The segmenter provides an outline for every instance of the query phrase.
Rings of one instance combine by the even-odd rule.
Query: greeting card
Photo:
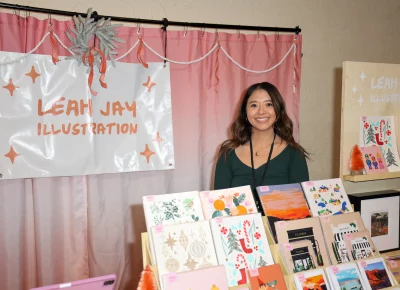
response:
[[[383,158],[385,159],[387,167],[389,172],[393,172],[400,171],[400,161],[396,139],[395,132],[394,116],[362,116],[360,120],[360,138],[359,145],[362,147],[381,146],[382,148]]]
[[[187,192],[157,195],[149,195],[143,197],[143,205],[147,230],[149,235],[150,247],[150,253],[153,263],[155,262],[154,247],[153,240],[151,236],[151,227],[159,225],[170,225],[174,224],[198,221],[204,220],[201,204],[198,191],[193,191],[191,192]]]
[[[265,186],[257,187],[257,192],[259,196],[266,216],[268,221],[269,227],[276,243],[277,241],[276,232],[274,224],[277,221],[283,221],[307,218],[311,216],[301,185],[297,183],[295,184]]]
[[[227,273],[228,283],[229,287],[248,283],[247,270],[269,265],[274,263],[266,235],[262,219],[260,214],[246,215],[213,219],[210,221],[218,259],[219,265],[225,265]]]
[[[367,174],[372,174],[388,172],[388,167],[387,169],[385,158],[384,160],[382,148],[381,146],[373,146],[371,147],[360,147],[360,149],[362,153],[364,163],[364,167],[366,171]]]
[[[359,268],[364,282],[367,286],[366,290],[367,289],[377,290],[394,286],[394,283],[392,279],[389,274],[389,272],[383,259],[383,258],[379,257],[379,258],[364,260],[357,262]]]
[[[345,242],[345,238],[348,237],[354,233],[365,230],[363,222],[359,212],[349,213],[340,215],[325,217],[320,217],[323,231],[331,259],[332,264],[337,264],[349,262],[351,261],[351,253],[348,252]]]
[[[170,273],[179,273],[218,265],[209,223],[208,221],[199,221],[190,223],[161,226],[155,226],[151,228],[152,235],[155,248],[156,264],[157,264],[160,281],[163,281],[163,276]]]
[[[331,290],[331,288],[327,277],[322,269],[314,269],[316,270],[312,270],[300,273],[294,274],[294,279],[296,287],[296,289],[301,290]]]
[[[279,290],[287,290],[286,286],[282,271],[279,264],[275,264],[266,266],[247,271],[250,278],[251,289],[256,290],[272,289]]]
[[[306,271],[317,268],[317,258],[315,254],[312,246],[312,242],[309,240],[303,240],[296,242],[292,242],[288,244],[280,244],[280,252],[289,273],[296,273]]]
[[[350,234],[344,236],[346,248],[349,255],[352,260],[359,260],[369,258],[379,254],[374,245],[371,239],[370,235],[368,231],[361,231]]]
[[[336,215],[350,212],[354,212],[353,211],[346,192],[340,178],[323,180],[303,182],[302,185],[307,201],[313,215],[314,216],[319,216]]]
[[[366,284],[364,283],[359,270],[355,263],[346,263],[328,267],[326,270],[333,289],[342,289],[340,290],[349,289],[359,289],[361,290],[368,289]]]
[[[311,242],[313,251],[316,258],[315,264],[318,266],[325,266],[330,265],[330,262],[327,250],[325,244],[324,238],[320,223],[319,218],[316,217],[298,220],[276,222],[275,224],[278,242],[280,245],[284,245],[307,240]]]
[[[226,189],[210,191],[204,191],[200,192],[200,197],[202,204],[204,215],[206,220],[209,220],[213,218],[227,216],[233,216],[244,215],[253,213],[257,213],[257,210],[252,192],[250,186],[241,186],[243,187],[238,187]]]
[[[163,276],[164,282],[165,290],[229,290],[226,275],[225,266],[217,266],[187,272],[168,274]]]

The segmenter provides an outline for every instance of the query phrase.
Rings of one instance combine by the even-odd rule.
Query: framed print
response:
[[[379,252],[386,252],[400,249],[400,214],[399,210],[400,202],[400,191],[391,190],[389,191],[382,191],[356,194],[349,196],[351,202],[354,206],[354,211],[360,211],[360,213],[366,229],[369,231],[372,241]]]

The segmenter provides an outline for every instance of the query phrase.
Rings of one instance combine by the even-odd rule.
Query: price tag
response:
[[[155,232],[158,233],[162,233],[163,231],[163,226],[161,225],[156,225],[155,228]]]
[[[332,272],[335,276],[336,275],[339,273],[339,268],[336,266],[334,266],[330,269],[332,269]]]
[[[177,277],[176,273],[169,273],[168,275],[167,273],[167,278],[168,282],[172,283],[177,281]]]
[[[261,193],[262,192],[270,191],[269,190],[269,186],[260,186]]]
[[[203,196],[209,197],[210,193],[211,192],[207,191],[203,193],[205,195]]]
[[[300,273],[301,274],[297,274],[298,279],[300,283],[304,283],[306,280],[304,274]]]
[[[353,239],[353,235],[350,233],[346,234],[344,236],[345,241],[346,240],[352,240]]]
[[[330,217],[328,216],[324,216],[323,215],[322,220],[324,223],[330,222]]]
[[[276,221],[276,226],[279,228],[284,228],[285,226],[285,221],[278,221],[277,223]]]
[[[314,185],[313,181],[309,181],[305,183],[307,184],[305,185],[310,186],[314,186]]]
[[[292,251],[293,250],[293,246],[289,243],[285,244],[284,243],[284,247],[286,251]]]
[[[217,223],[222,223],[222,218],[220,217],[216,217],[215,219]]]
[[[146,195],[146,200],[152,202],[154,201],[154,195],[148,195],[147,197]]]
[[[399,267],[398,266],[397,262],[395,261],[389,260],[390,267],[395,268]]]
[[[366,261],[361,260],[360,263],[360,264],[362,268],[366,268],[367,266],[367,265]]]
[[[259,276],[259,273],[258,268],[254,268],[256,269],[251,269],[250,272],[250,276],[252,277]]]

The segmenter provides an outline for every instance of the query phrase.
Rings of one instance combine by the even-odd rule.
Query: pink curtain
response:
[[[117,289],[136,289],[142,267],[140,232],[146,231],[142,206],[142,196],[194,190],[205,190],[211,188],[214,163],[213,158],[219,143],[226,139],[241,96],[246,87],[256,82],[269,81],[276,85],[286,100],[289,113],[295,123],[295,136],[298,137],[299,103],[301,60],[301,35],[295,40],[295,35],[252,35],[218,33],[219,42],[238,63],[251,70],[264,70],[274,66],[282,59],[295,41],[297,46],[279,66],[268,73],[258,74],[246,72],[234,64],[220,51],[216,51],[202,61],[189,65],[171,64],[171,76],[175,161],[176,170],[140,172],[101,175],[0,181],[0,280],[2,289],[17,290],[114,273],[118,276]],[[33,17],[23,18],[13,14],[0,13],[0,51],[27,52],[34,48],[48,30],[49,20],[42,21]],[[173,60],[186,61],[197,59],[207,53],[215,44],[217,34],[198,31],[188,31],[186,37],[184,31],[168,31],[167,57]],[[162,30],[153,28],[140,30],[143,39],[154,49],[164,55]],[[122,27],[118,36],[127,42],[120,45],[120,54],[126,52],[137,40],[139,35],[136,28]],[[68,47],[69,45],[65,32],[71,23],[53,20],[54,31]],[[42,54],[51,54],[50,40],[48,38],[35,53]],[[145,47],[144,57],[147,62],[162,61]],[[136,49],[121,61],[137,63]],[[59,55],[68,55],[67,51],[59,46]],[[6,84],[6,80],[0,80],[0,87]]]

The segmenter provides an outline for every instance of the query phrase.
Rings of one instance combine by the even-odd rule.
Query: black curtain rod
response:
[[[281,32],[294,33],[299,34],[301,30],[298,25],[294,28],[272,27],[249,26],[233,25],[222,24],[204,23],[183,22],[171,21],[165,18],[161,20],[142,19],[136,18],[119,17],[98,15],[96,11],[92,12],[92,17],[96,20],[103,18],[109,18],[113,21],[124,22],[128,22],[132,23],[143,24],[162,25],[164,29],[168,26],[194,27],[199,28],[227,29],[230,30],[241,30],[262,31]],[[0,8],[4,8],[9,9],[26,11],[42,13],[52,15],[71,16],[80,15],[85,18],[88,15],[85,13],[81,13],[66,11],[49,9],[36,7],[24,6],[15,4],[5,3],[0,2]]]

